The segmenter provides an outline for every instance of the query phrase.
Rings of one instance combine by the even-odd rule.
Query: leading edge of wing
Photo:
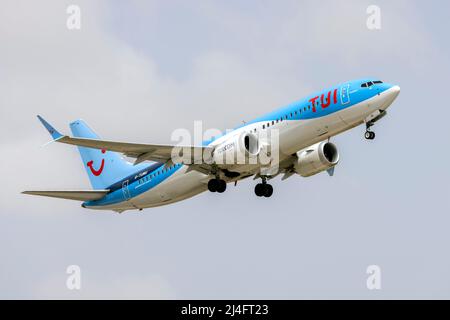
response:
[[[43,196],[64,199],[68,200],[85,201],[89,201],[102,199],[110,190],[51,190],[40,190],[36,191],[25,191],[21,194],[32,195]]]

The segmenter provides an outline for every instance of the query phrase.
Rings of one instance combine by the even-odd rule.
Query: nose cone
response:
[[[394,85],[389,89],[390,91],[390,95],[392,95],[394,100],[399,94],[400,92],[401,91],[399,86],[398,85]]]
[[[397,85],[389,85],[389,87],[384,93],[384,102],[382,108],[383,109],[385,109],[389,107],[398,96],[400,93],[400,87]]]
[[[387,91],[387,99],[390,105],[396,98],[397,98],[400,93],[400,87],[397,85],[392,85]]]

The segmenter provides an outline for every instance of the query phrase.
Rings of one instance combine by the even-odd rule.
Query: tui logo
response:
[[[87,166],[89,167],[91,171],[94,176],[100,176],[104,168],[105,160],[106,159],[102,159],[100,168],[98,170],[94,169],[93,162],[92,160],[88,162],[87,161]],[[102,154],[105,154],[106,150],[104,149],[101,150]]]

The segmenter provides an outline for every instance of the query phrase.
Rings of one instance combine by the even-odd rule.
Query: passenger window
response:
[[[361,87],[366,88],[367,87],[367,83],[363,83],[361,86]]]

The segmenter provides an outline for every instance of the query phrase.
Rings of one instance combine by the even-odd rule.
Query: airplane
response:
[[[129,210],[138,210],[165,205],[187,199],[206,191],[224,193],[228,185],[253,176],[255,180],[261,180],[255,186],[254,191],[257,197],[272,197],[273,188],[269,181],[280,175],[284,180],[294,175],[308,177],[326,171],[331,177],[339,160],[339,153],[336,145],[330,142],[331,137],[365,123],[365,138],[372,141],[376,134],[370,128],[387,114],[386,110],[400,94],[400,87],[372,78],[347,82],[334,86],[245,123],[228,132],[205,141],[199,146],[160,145],[101,140],[82,119],[69,123],[73,136],[63,135],[39,115],[39,120],[51,135],[52,141],[77,146],[92,186],[93,190],[57,190],[23,191],[24,194],[35,195],[81,201],[83,209],[110,210],[120,213]],[[275,131],[278,138],[275,142],[271,137]],[[124,157],[135,159],[134,163],[127,161]],[[181,155],[177,159],[174,154]],[[230,161],[223,161],[224,157]]]

